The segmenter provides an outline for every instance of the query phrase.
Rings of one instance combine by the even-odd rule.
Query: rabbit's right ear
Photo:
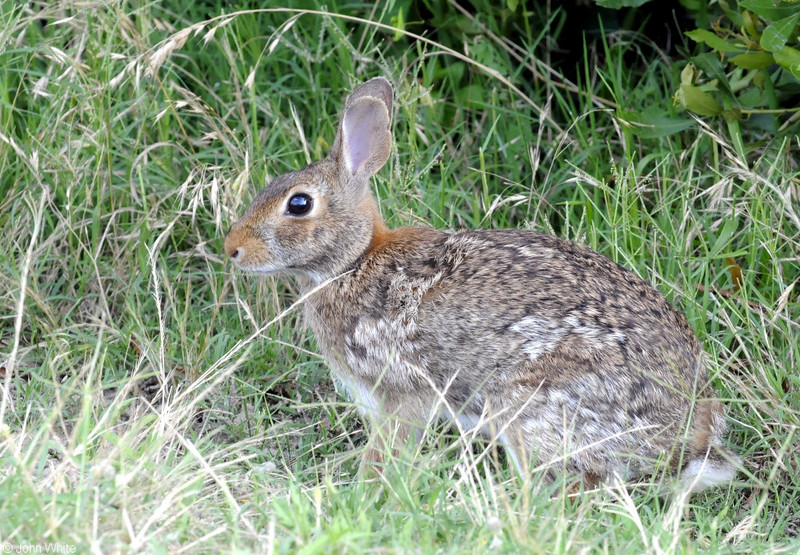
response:
[[[345,177],[366,179],[375,174],[387,161],[391,151],[391,133],[392,87],[385,78],[374,78],[358,87],[347,100],[344,112],[330,156],[338,160],[340,171]]]

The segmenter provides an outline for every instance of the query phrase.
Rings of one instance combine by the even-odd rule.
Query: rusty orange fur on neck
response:
[[[392,229],[385,225],[374,200],[369,198],[370,206],[373,216],[373,231],[371,241],[364,255],[369,256],[392,246],[397,246],[401,244],[406,248],[415,243],[433,240],[433,236],[437,236],[442,235],[442,232],[426,227],[401,227]]]
[[[367,254],[371,253],[382,248],[382,247],[387,241],[391,241],[396,234],[396,230],[389,229],[384,223],[382,217],[374,200],[370,197],[366,200],[371,204],[370,208],[373,214],[373,232],[371,241],[367,250]]]

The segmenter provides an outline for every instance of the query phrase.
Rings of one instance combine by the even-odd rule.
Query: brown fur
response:
[[[256,199],[226,237],[225,250],[242,269],[296,276],[303,293],[319,287],[306,301],[306,317],[337,380],[370,419],[376,440],[366,459],[379,462],[382,438],[406,441],[437,418],[449,418],[468,428],[476,427],[505,445],[521,472],[535,459],[539,465],[584,477],[591,485],[614,474],[630,478],[655,471],[656,460],[664,460],[677,471],[691,463],[691,475],[704,477],[697,489],[732,478],[734,456],[721,446],[725,426],[720,403],[713,401],[701,345],[685,318],[654,289],[632,273],[586,247],[548,235],[520,230],[477,231],[451,234],[428,228],[387,229],[369,190],[369,177],[381,168],[390,154],[391,88],[384,79],[371,79],[348,99],[330,157],[303,170],[277,178]],[[314,204],[310,214],[298,216],[287,213],[287,200],[299,192],[311,196]],[[708,459],[714,464],[709,474],[703,462]]]

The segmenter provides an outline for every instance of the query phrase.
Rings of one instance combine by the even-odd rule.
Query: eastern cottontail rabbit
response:
[[[436,418],[454,419],[464,428],[477,428],[505,446],[521,473],[531,461],[596,482],[616,474],[626,479],[652,473],[661,459],[692,491],[729,481],[734,476],[736,457],[721,444],[726,420],[708,379],[701,344],[685,319],[656,290],[629,271],[584,246],[549,235],[516,229],[449,233],[429,228],[386,228],[370,190],[370,178],[387,162],[391,149],[392,87],[386,79],[376,77],[357,88],[349,97],[329,157],[306,168],[277,177],[256,198],[225,238],[225,250],[236,265],[249,272],[295,275],[302,293],[314,292],[305,301],[307,319],[336,378],[372,422],[372,437],[380,442],[391,423],[401,442]],[[367,460],[380,460],[378,448],[366,453]]]

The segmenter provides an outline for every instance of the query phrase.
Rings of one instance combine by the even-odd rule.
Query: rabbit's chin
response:
[[[247,273],[267,276],[276,275],[282,275],[287,273],[287,269],[270,264],[254,266],[234,264],[237,268]]]
[[[235,265],[241,270],[248,273],[264,276],[291,276],[310,283],[313,286],[318,285],[330,278],[316,272],[308,270],[303,270],[295,268],[289,268],[267,264],[269,265],[251,266]]]

